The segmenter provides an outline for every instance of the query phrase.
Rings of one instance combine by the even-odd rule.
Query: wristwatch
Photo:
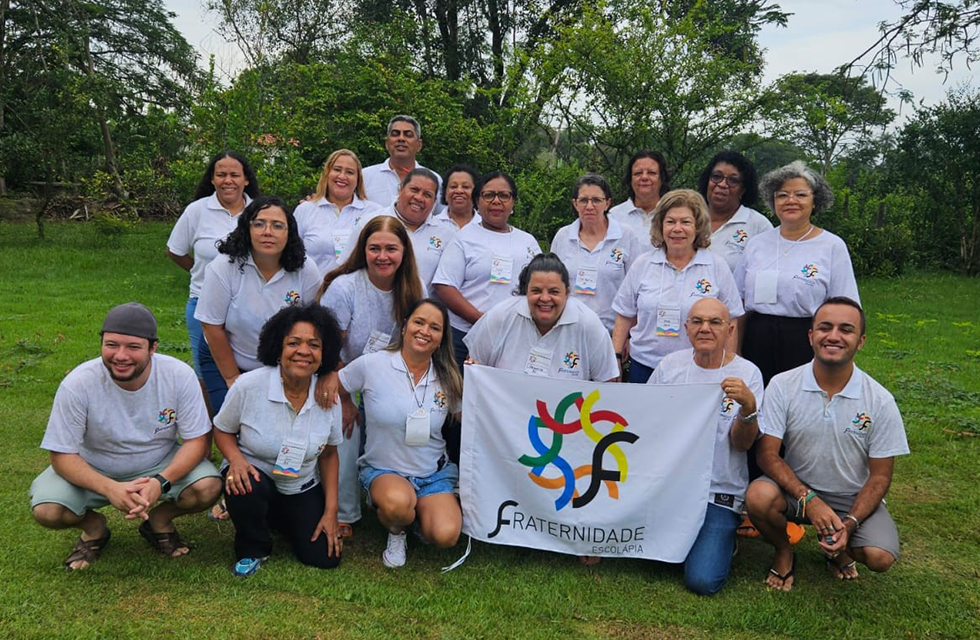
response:
[[[167,478],[162,475],[158,473],[152,477],[157,480],[160,484],[161,488],[161,493],[168,493],[172,487],[171,482]]]

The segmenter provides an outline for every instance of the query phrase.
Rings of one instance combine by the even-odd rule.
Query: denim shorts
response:
[[[407,476],[396,471],[376,468],[369,465],[362,465],[359,474],[359,481],[370,497],[370,487],[374,480],[384,474],[395,474],[405,479],[412,485],[416,492],[417,498],[423,498],[427,496],[442,493],[453,493],[458,482],[458,466],[443,457],[438,470],[434,473],[425,477]]]

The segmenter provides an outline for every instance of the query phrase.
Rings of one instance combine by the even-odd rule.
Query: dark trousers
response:
[[[628,380],[629,383],[640,384],[646,384],[653,373],[654,369],[645,365],[630,357],[629,361]]]
[[[467,333],[452,327],[452,336],[455,358],[462,374],[464,370],[464,362],[468,356],[468,349],[463,341]],[[487,363],[479,363],[483,365]]]
[[[340,556],[329,556],[326,538],[322,533],[313,543],[310,538],[324,512],[325,502],[322,484],[317,485],[301,493],[293,495],[280,494],[276,489],[273,480],[260,471],[261,481],[251,480],[252,491],[244,495],[226,494],[226,505],[236,530],[235,543],[236,558],[262,558],[271,555],[273,547],[271,532],[273,527],[287,538],[297,559],[303,564],[323,568],[334,568],[340,564]]]

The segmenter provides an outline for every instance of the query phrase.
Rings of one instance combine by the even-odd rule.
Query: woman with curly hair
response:
[[[218,252],[227,256],[225,260],[219,256],[208,265],[195,317],[202,324],[205,342],[201,347],[214,357],[221,379],[206,380],[212,409],[217,412],[223,403],[226,393],[240,374],[263,366],[257,357],[259,334],[264,323],[282,307],[298,305],[315,300],[319,284],[319,275],[316,265],[305,258],[305,251],[294,217],[282,200],[275,197],[261,197],[252,201],[240,216],[235,230],[218,244]]]

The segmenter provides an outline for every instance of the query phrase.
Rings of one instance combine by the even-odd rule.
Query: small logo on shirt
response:
[[[866,431],[870,427],[872,422],[870,417],[867,413],[863,412],[858,412],[855,417],[852,421],[852,424],[860,431]]]
[[[808,263],[803,266],[800,271],[806,278],[812,278],[818,273],[818,269],[816,265],[811,263]]]
[[[573,350],[571,350],[565,354],[563,361],[565,365],[568,369],[573,370],[577,367],[580,361],[580,356]]]
[[[441,409],[445,409],[447,402],[447,396],[441,389],[434,394],[433,399],[433,404],[436,408]]]
[[[698,293],[702,294],[706,294],[710,292],[712,287],[711,283],[706,279],[702,278],[696,282],[695,287]]]
[[[609,258],[616,263],[622,263],[624,258],[624,252],[619,248],[613,248],[610,253]]]
[[[301,304],[301,297],[299,293],[294,290],[290,290],[285,294],[284,301],[287,306],[295,306]]]
[[[429,246],[434,249],[441,250],[443,246],[443,241],[437,236],[434,235],[429,237]]]
[[[721,412],[725,414],[731,411],[734,405],[733,401],[730,397],[726,396],[721,400]]]
[[[747,232],[743,229],[738,229],[732,234],[732,239],[738,244],[744,244],[748,237]]]
[[[529,259],[533,259],[539,252],[539,250],[535,250],[537,249],[531,247],[527,247],[527,256]]]
[[[173,409],[165,408],[158,413],[157,419],[161,426],[156,427],[154,433],[157,433],[165,430],[172,426],[176,421],[176,413]]]
[[[319,457],[327,445],[327,444],[328,443],[324,442],[318,446],[316,453],[316,457]]]

